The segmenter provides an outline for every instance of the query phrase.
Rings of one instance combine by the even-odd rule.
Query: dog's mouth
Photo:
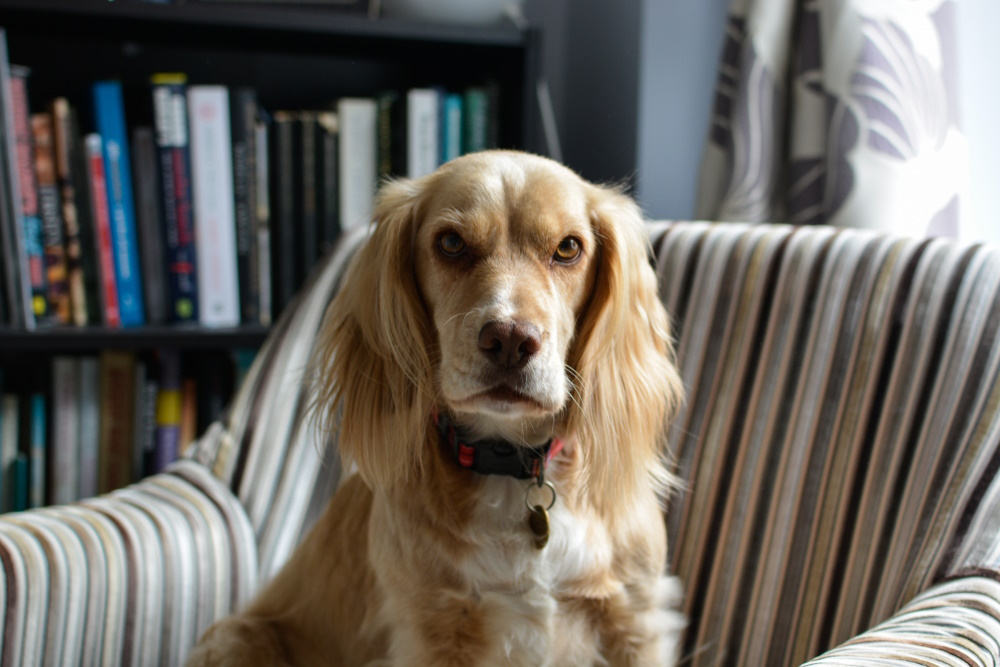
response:
[[[506,414],[515,413],[546,413],[552,411],[538,399],[507,384],[502,383],[477,393],[459,402],[458,408],[475,412],[484,409],[489,412],[497,412]]]
[[[472,398],[484,398],[498,402],[515,403],[529,403],[539,408],[543,407],[537,400],[507,385],[498,385],[475,396]]]

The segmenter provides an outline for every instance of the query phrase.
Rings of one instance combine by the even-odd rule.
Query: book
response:
[[[184,378],[181,385],[181,415],[178,458],[186,455],[197,437],[198,427],[198,384],[193,378]]]
[[[341,233],[338,184],[339,178],[338,165],[339,127],[337,115],[333,112],[320,112],[317,116],[318,147],[317,158],[318,164],[319,212],[320,252],[324,253],[334,246]]]
[[[309,271],[318,258],[319,238],[318,226],[317,141],[317,114],[313,112],[303,112],[298,114],[296,124],[295,151],[296,161],[297,215],[295,227],[297,237],[294,244],[297,251],[294,258],[295,271],[294,282],[296,290],[302,285]]]
[[[160,383],[156,405],[156,422],[154,454],[150,472],[156,474],[178,458],[180,449],[182,410],[182,388],[180,354],[175,350],[162,350],[160,354]]]
[[[190,149],[188,123],[186,75],[163,73],[152,76],[151,80],[157,145],[166,247],[167,278],[171,319],[176,322],[198,322],[197,272],[191,183]]]
[[[376,99],[377,107],[377,143],[378,177],[382,180],[405,175],[407,167],[407,139],[406,98],[401,96],[397,90],[387,90],[380,93]]]
[[[28,454],[19,451],[16,455],[12,467],[12,476],[14,481],[13,488],[13,499],[11,511],[19,512],[29,509],[30,484],[29,467],[29,459]]]
[[[438,168],[441,151],[440,146],[440,105],[439,92],[431,88],[418,88],[407,91],[407,168],[406,175],[413,180],[431,173]]]
[[[30,474],[28,507],[33,509],[42,507],[46,505],[46,479],[47,475],[46,464],[47,422],[45,397],[41,394],[31,394],[30,399],[30,423],[29,466]]]
[[[0,27],[0,159],[0,234],[0,249],[3,259],[4,291],[2,296],[6,298],[9,306],[7,318],[11,325],[34,330],[35,320],[32,299],[30,267],[25,245],[24,227],[22,217],[18,164],[14,125],[14,117],[10,67],[8,59],[6,32]]]
[[[52,502],[56,504],[67,504],[79,499],[80,409],[80,358],[65,356],[55,356],[52,361],[52,439],[51,458]]]
[[[78,152],[80,148],[78,134],[75,128],[75,116],[66,98],[56,98],[51,105],[57,182],[59,190],[65,245],[66,272],[72,323],[78,326],[86,326],[89,321],[86,269],[83,258],[83,234],[81,222],[81,189]]]
[[[463,101],[462,95],[454,93],[445,94],[443,105],[441,133],[441,164],[446,163],[462,155],[462,135]]]
[[[155,448],[156,412],[158,389],[158,380],[150,369],[150,365],[144,362],[137,362],[136,369],[135,389],[136,393],[135,412],[135,433],[133,443],[134,449],[133,468],[132,475],[134,480],[142,479],[150,470],[149,463],[153,460]]]
[[[99,464],[101,379],[100,360],[96,357],[82,357],[79,362],[80,398],[79,415],[78,492],[80,498],[89,498],[98,495],[99,481],[98,468]]]
[[[70,298],[67,275],[66,250],[60,198],[56,174],[53,123],[51,113],[35,113],[30,118],[33,142],[34,164],[38,197],[38,208],[42,222],[43,248],[46,276],[48,308],[53,319],[63,324],[69,324],[71,320]]]
[[[28,103],[27,80],[29,74],[27,68],[11,66],[10,89],[13,113],[13,134],[16,150],[16,175],[19,185],[21,203],[20,207],[23,239],[22,251],[26,254],[29,272],[32,312],[36,321],[45,320],[49,315],[43,236],[34,166],[33,142]]]
[[[272,303],[276,312],[281,312],[292,299],[295,289],[295,240],[296,214],[294,140],[295,115],[289,112],[279,111],[274,114],[271,153],[274,168],[271,172],[271,257],[273,294]]]
[[[272,292],[273,284],[271,270],[270,193],[269,146],[269,134],[267,122],[259,118],[255,124],[255,146],[257,154],[255,163],[256,183],[256,202],[255,219],[257,234],[259,284],[258,289],[260,324],[267,326],[272,323]]]
[[[120,328],[122,324],[118,299],[117,276],[115,269],[114,251],[104,163],[102,140],[99,134],[88,134],[84,140],[84,147],[87,163],[87,184],[90,195],[94,242],[97,258],[99,285],[98,291],[103,323],[108,328]]]
[[[135,401],[134,381],[136,360],[134,353],[117,351],[103,351],[100,357],[100,436],[98,460],[98,492],[104,494],[132,483],[132,474]]]
[[[131,174],[131,159],[126,130],[126,122],[120,81],[99,81],[92,85],[95,118],[97,131],[101,136],[107,188],[107,199],[112,231],[112,242],[120,318],[122,327],[142,326],[145,322],[145,312],[140,270]]]
[[[14,464],[19,452],[20,426],[20,418],[19,397],[14,394],[4,394],[0,399],[0,492],[0,511],[7,512],[14,510],[15,476]]]
[[[462,154],[477,152],[491,148],[491,108],[489,91],[483,87],[473,87],[465,90],[463,99],[464,105],[462,141]]]
[[[240,303],[240,321],[245,324],[258,324],[260,320],[259,303],[259,260],[256,215],[257,198],[256,147],[257,96],[253,88],[241,87],[232,91],[231,118],[234,204],[237,262]]]
[[[376,189],[378,166],[376,160],[377,147],[376,132],[377,105],[374,99],[360,98],[344,98],[338,101],[337,108],[340,131],[339,158],[341,226],[346,230],[370,224],[373,207],[373,199]]]
[[[196,247],[198,270],[199,323],[207,327],[237,326],[240,322],[233,184],[232,149],[228,90],[222,86],[191,86],[188,90],[188,102],[195,230],[198,241]]]
[[[168,303],[167,273],[164,246],[165,235],[162,222],[160,198],[160,180],[158,172],[158,160],[152,127],[138,127],[133,131],[132,138],[133,169],[135,192],[137,229],[141,262],[143,290],[147,324],[162,324],[167,322]]]

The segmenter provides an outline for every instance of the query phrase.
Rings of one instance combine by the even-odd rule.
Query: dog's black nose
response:
[[[538,328],[531,323],[490,321],[480,331],[478,341],[479,346],[483,353],[497,366],[504,369],[521,369],[541,348],[541,334]]]

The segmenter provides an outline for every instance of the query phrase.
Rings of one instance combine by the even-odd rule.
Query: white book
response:
[[[237,326],[240,322],[239,293],[237,267],[232,151],[228,89],[223,86],[189,86],[188,102],[194,221],[196,237],[197,281],[200,324],[207,327]]]
[[[56,356],[52,362],[53,429],[52,438],[52,502],[60,505],[74,502],[80,498],[79,489],[80,409],[80,363],[79,358],[67,356]]]
[[[340,207],[341,226],[344,231],[368,224],[371,220],[374,196],[377,183],[377,105],[375,99],[359,98],[344,98],[338,101],[337,110],[340,124],[339,163]]]
[[[440,164],[440,93],[433,89],[418,88],[409,90],[407,94],[407,174],[409,178],[419,178],[435,171]]]
[[[78,481],[79,497],[83,499],[96,496],[98,492],[98,465],[100,430],[100,368],[99,359],[95,357],[85,357],[80,360],[79,378],[80,382],[79,396],[80,400],[80,442],[78,472]]]
[[[0,411],[2,411],[2,423],[0,433],[0,477],[0,488],[2,492],[0,499],[0,511],[5,512],[12,511],[14,506],[15,478],[14,463],[17,457],[19,449],[18,443],[19,433],[19,400],[17,395],[10,394],[2,396],[0,403]]]

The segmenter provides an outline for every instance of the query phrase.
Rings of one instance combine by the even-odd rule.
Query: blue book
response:
[[[460,94],[447,94],[443,100],[441,131],[441,146],[442,150],[441,163],[443,164],[460,156],[462,152],[462,125],[463,99]]]
[[[29,490],[29,508],[37,508],[45,505],[46,490],[45,486],[46,474],[46,409],[44,396],[40,394],[32,394],[30,406],[31,410],[30,435],[29,462],[30,477]]]
[[[127,138],[121,84],[116,81],[104,81],[93,84],[94,115],[98,134],[102,135],[114,259],[120,314],[123,327],[142,326],[145,322],[145,318],[130,167],[131,163]]]

